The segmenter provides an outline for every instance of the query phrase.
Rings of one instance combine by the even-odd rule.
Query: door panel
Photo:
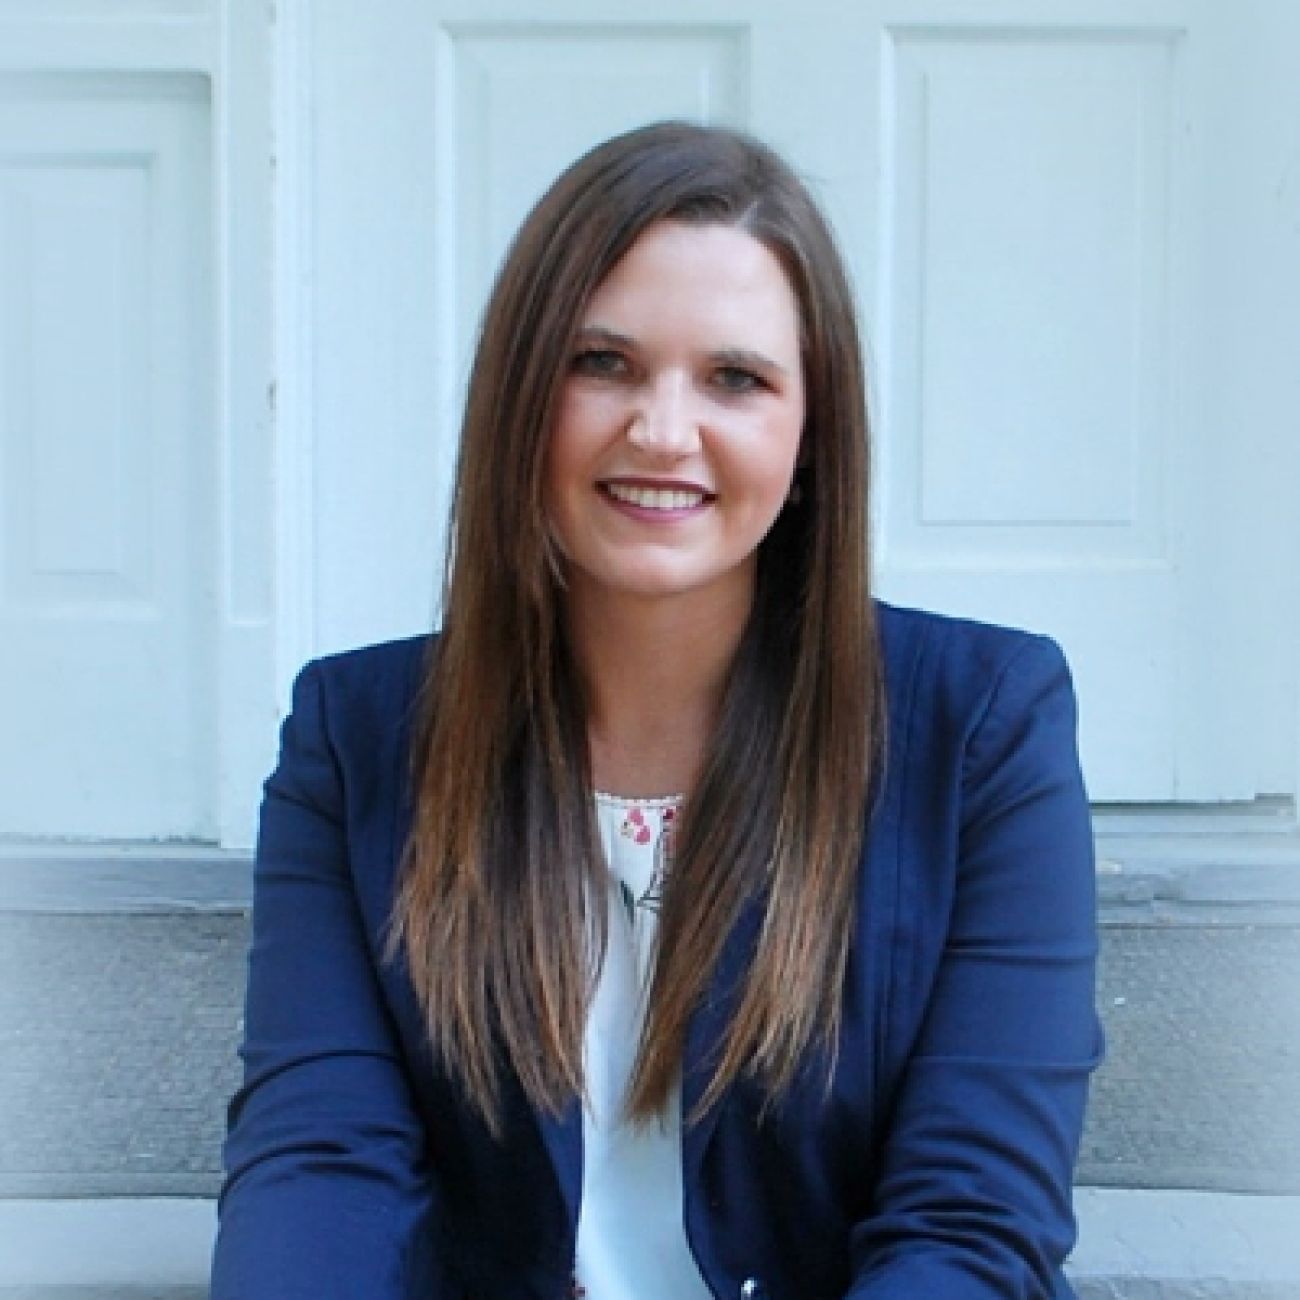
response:
[[[207,83],[191,76],[30,75],[7,78],[0,118],[0,630],[5,724],[0,736],[0,826],[6,834],[108,838],[213,838],[213,548],[207,500],[211,489],[210,360],[207,337],[209,200]]]
[[[1174,726],[1178,704],[1178,564],[1171,515],[1179,506],[1170,480],[1172,327],[1168,278],[1177,259],[1170,187],[1175,168],[1177,38],[1166,30],[911,27],[884,32],[889,72],[887,209],[890,262],[888,416],[884,461],[881,577],[890,594],[958,612],[1049,629],[1067,645],[1088,701],[1082,725],[1095,797],[1157,799],[1232,792],[1179,790]],[[1182,451],[1188,453],[1196,430],[1183,429]]]

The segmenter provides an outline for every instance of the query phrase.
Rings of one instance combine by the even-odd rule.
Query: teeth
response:
[[[698,491],[653,489],[617,483],[606,483],[606,491],[616,499],[642,508],[663,510],[684,509],[699,505],[704,499],[704,494]]]

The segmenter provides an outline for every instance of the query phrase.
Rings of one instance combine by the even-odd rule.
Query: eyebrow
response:
[[[709,359],[721,365],[770,371],[782,376],[788,376],[787,368],[761,352],[738,347],[725,347],[709,352]],[[635,350],[637,346],[636,339],[600,325],[582,326],[577,332],[577,341],[603,343],[629,350]]]

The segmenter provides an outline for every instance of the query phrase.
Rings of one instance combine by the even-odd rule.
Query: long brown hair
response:
[[[788,1085],[809,1049],[836,1040],[865,819],[883,725],[881,674],[869,588],[867,422],[859,343],[850,289],[825,221],[789,167],[766,146],[736,131],[661,122],[598,145],[560,176],[527,217],[506,257],[485,311],[464,417],[451,528],[442,633],[431,645],[412,753],[415,811],[390,933],[389,956],[404,948],[435,1056],[489,1125],[499,1129],[503,1070],[511,1070],[534,1106],[558,1114],[583,1087],[583,1032],[589,999],[604,950],[607,876],[594,822],[583,691],[564,631],[562,563],[553,552],[542,502],[545,446],[582,311],[596,287],[646,227],[663,220],[734,225],[763,242],[782,263],[799,305],[806,402],[800,504],[787,506],[760,547],[756,594],[697,786],[690,792],[663,904],[648,1010],[628,1102],[629,1115],[643,1120],[663,1111],[678,1078],[688,1020],[704,998],[724,940],[748,902],[759,899],[763,918],[749,970],[695,1117],[743,1074],[758,1078],[772,1100]]]

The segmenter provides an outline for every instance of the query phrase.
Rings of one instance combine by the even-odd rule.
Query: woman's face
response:
[[[583,311],[547,453],[545,492],[550,526],[563,555],[571,594],[587,599],[613,595],[662,598],[687,596],[750,603],[758,548],[785,502],[798,455],[805,412],[797,303],[783,267],[763,243],[735,227],[662,221],[646,230],[603,281]]]

